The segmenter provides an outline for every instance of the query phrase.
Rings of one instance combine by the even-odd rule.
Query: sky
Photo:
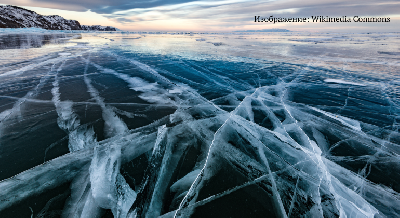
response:
[[[59,15],[67,19],[74,19],[85,25],[110,25],[122,30],[139,31],[222,31],[255,30],[278,28],[294,31],[309,31],[356,32],[400,32],[400,0],[394,0],[390,1],[380,0],[284,0],[162,0],[69,0],[67,4],[65,0],[0,0],[0,4],[8,4],[23,7],[44,15]],[[311,16],[338,17],[346,16],[351,18],[355,16],[364,17],[390,18],[390,22],[374,23],[357,22],[343,23],[316,23],[312,22]],[[254,22],[255,16],[266,17],[272,16],[276,17],[289,18],[305,17],[310,19],[310,22],[302,23],[270,23]]]

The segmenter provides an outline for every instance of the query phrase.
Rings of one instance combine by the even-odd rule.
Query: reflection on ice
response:
[[[71,39],[81,38],[81,34],[70,34],[66,33],[52,34],[49,32],[42,33],[20,34],[5,34],[0,31],[0,50],[5,49],[23,49],[36,48],[41,47],[48,44],[62,44]]]
[[[399,104],[398,63],[393,59],[383,68],[382,60],[368,55],[377,53],[378,48],[361,46],[354,50],[351,58],[334,43],[375,42],[379,35],[327,36],[287,33],[227,37],[223,35],[203,35],[195,40],[192,35],[170,35],[162,36],[121,33],[106,34],[88,33],[44,55],[32,48],[26,50],[37,54],[31,59],[8,62],[0,70],[0,163],[1,217],[182,217],[400,217],[400,163]],[[322,48],[313,47],[310,38],[319,38]],[[397,37],[382,36],[396,47]],[[219,46],[201,42],[211,40],[223,43]],[[272,57],[267,54],[261,46],[268,47]],[[245,46],[250,43],[258,46]]]

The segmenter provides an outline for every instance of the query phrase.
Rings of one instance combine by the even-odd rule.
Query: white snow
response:
[[[58,53],[58,55],[63,56],[67,56],[71,55],[71,53],[63,52],[62,53]]]

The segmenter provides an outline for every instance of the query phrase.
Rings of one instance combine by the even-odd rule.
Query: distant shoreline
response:
[[[291,32],[290,30],[284,29],[263,29],[261,30],[245,30],[233,31],[236,32]]]

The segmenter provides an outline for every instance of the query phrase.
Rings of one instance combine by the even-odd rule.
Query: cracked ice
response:
[[[130,33],[85,33],[80,37],[49,48],[36,33],[25,36],[42,46],[31,48],[27,45],[3,48],[5,61],[0,68],[0,188],[1,192],[0,217],[11,217],[170,217],[400,217],[400,137],[398,125],[399,119],[399,64],[396,60],[378,59],[363,56],[365,49],[372,49],[366,44],[358,45],[345,59],[328,54],[342,52],[334,40],[324,48],[325,53],[307,43],[307,39],[294,41],[295,35],[287,34],[274,42],[239,38],[234,35],[202,35],[210,42],[217,36],[221,47],[201,40],[172,35],[144,37]],[[249,51],[248,43],[271,47],[269,54],[261,49]],[[286,48],[282,41],[299,44],[284,53],[274,47]],[[365,43],[377,36],[354,35]],[[387,43],[397,46],[399,37],[388,37]],[[51,37],[69,38],[68,33],[59,33]],[[172,46],[164,49],[158,46],[160,41]],[[16,36],[9,33],[1,33],[9,40]],[[253,54],[265,54],[264,59],[255,58]],[[124,34],[132,35],[136,41],[128,40]],[[12,59],[15,53],[21,53],[20,58]],[[185,38],[177,44],[176,37]],[[304,54],[303,59],[297,59],[298,54]]]

